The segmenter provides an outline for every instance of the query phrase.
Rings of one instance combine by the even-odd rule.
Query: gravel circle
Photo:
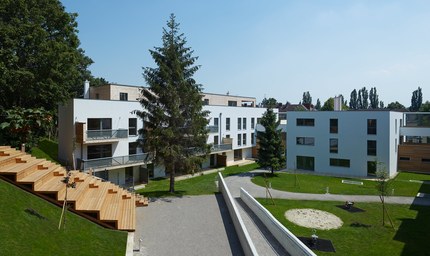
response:
[[[327,230],[340,228],[343,224],[343,222],[340,218],[333,214],[328,212],[315,209],[292,209],[285,212],[285,217],[290,221],[300,226],[317,229],[323,230]]]

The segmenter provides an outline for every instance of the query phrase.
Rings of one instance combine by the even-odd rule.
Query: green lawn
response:
[[[58,157],[58,144],[57,142],[46,139],[41,139],[43,140],[40,140],[37,146],[32,148],[31,149],[30,151],[33,156],[37,158],[43,158],[57,163]]]
[[[169,178],[162,178],[150,180],[146,187],[137,191],[139,193],[149,197],[179,196],[188,195],[201,195],[212,194],[218,192],[215,182],[218,180],[217,173],[213,173],[204,175],[197,174],[192,178],[175,182],[175,194],[168,193],[169,187]],[[227,167],[222,173],[224,177],[241,173],[250,171],[258,168],[258,164],[250,164],[243,166],[235,166]]]
[[[38,197],[28,193],[0,179],[0,255],[125,255],[127,232],[122,232],[104,228],[70,212],[67,213],[66,229],[58,231],[58,225],[61,212],[61,208],[50,203]],[[26,211],[28,209],[33,209],[42,216],[46,217],[46,219],[42,219]]]
[[[275,176],[267,175],[267,181],[271,183],[272,188],[279,190],[286,191],[304,193],[314,193],[321,194],[326,193],[326,188],[329,187],[329,193],[334,194],[359,195],[377,195],[377,190],[375,189],[376,181],[324,176],[305,174],[279,173],[275,173]],[[408,180],[413,180],[430,181],[430,175],[409,173],[400,172],[392,183],[391,189],[394,189],[394,196],[416,196],[417,192],[430,193],[430,184],[424,184],[415,182],[411,182]],[[252,182],[260,186],[264,186],[264,177],[261,175],[253,177]],[[347,180],[362,181],[364,185],[343,184],[341,180]]]
[[[298,201],[275,199],[276,206],[266,204],[266,199],[258,199],[280,222],[297,236],[302,236],[309,237],[313,233],[311,229],[298,226],[288,221],[284,216],[285,211],[289,209],[300,208],[313,208],[323,210],[332,213],[341,218],[344,223],[341,228],[333,230],[317,230],[317,234],[320,238],[331,240],[336,250],[336,254],[324,252],[314,251],[319,255],[385,255],[389,256],[402,255],[429,255],[428,246],[428,231],[430,228],[430,207],[420,206],[414,206],[410,209],[409,205],[387,205],[391,217],[392,217],[396,230],[394,230],[387,224],[383,227],[381,222],[381,204],[377,203],[357,203],[353,205],[366,211],[365,212],[351,213],[336,206],[344,204],[340,202],[306,201]],[[350,225],[356,223],[370,225],[370,227],[355,227]]]

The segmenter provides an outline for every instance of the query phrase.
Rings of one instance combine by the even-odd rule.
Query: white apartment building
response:
[[[287,114],[287,169],[295,169],[308,170],[332,175],[365,177],[374,175],[377,167],[375,162],[379,163],[379,168],[385,168],[391,177],[396,175],[398,168],[398,148],[400,141],[400,128],[404,118],[404,113],[387,111],[294,111]]]
[[[164,166],[152,166],[152,154],[143,152],[137,146],[138,130],[143,128],[143,122],[132,112],[143,108],[137,100],[140,96],[139,87],[113,84],[97,87],[90,87],[86,83],[84,93],[84,98],[76,98],[71,100],[63,106],[59,106],[59,160],[63,163],[87,172],[91,171],[95,175],[111,181],[120,185],[128,185],[145,182],[150,178],[165,176]],[[210,156],[202,167],[233,165],[238,161],[255,156],[256,135],[255,128],[265,109],[255,107],[255,98],[205,93],[201,96],[205,104],[204,109],[209,111],[208,144],[213,144]]]

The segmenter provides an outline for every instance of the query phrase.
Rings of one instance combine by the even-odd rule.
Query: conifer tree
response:
[[[261,167],[269,167],[271,170],[272,175],[274,170],[278,170],[284,167],[286,162],[285,152],[284,147],[282,143],[282,139],[281,130],[278,128],[280,120],[276,121],[276,115],[272,109],[269,107],[262,117],[260,123],[266,130],[257,132],[257,136],[259,143],[258,158],[258,162]]]
[[[149,87],[141,89],[142,98],[140,102],[144,110],[136,112],[144,120],[144,128],[138,132],[143,135],[143,147],[146,152],[153,152],[155,156],[154,163],[163,165],[170,176],[169,192],[174,193],[174,183],[176,171],[192,171],[198,169],[209,152],[209,147],[206,143],[207,135],[206,129],[208,112],[203,110],[203,105],[201,96],[202,86],[196,83],[193,76],[200,66],[193,65],[198,58],[193,56],[193,51],[186,44],[186,40],[183,34],[179,32],[179,24],[175,19],[175,15],[171,13],[167,28],[163,28],[162,47],[155,47],[150,53],[156,64],[156,68],[145,67],[143,74],[145,80]]]

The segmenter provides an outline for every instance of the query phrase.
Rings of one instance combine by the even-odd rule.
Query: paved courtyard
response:
[[[171,198],[157,199],[150,203],[148,207],[137,207],[137,224],[134,238],[135,242],[134,248],[138,250],[139,244],[139,239],[142,239],[140,252],[135,252],[134,255],[200,255],[244,255],[241,247],[222,195],[191,196],[186,196],[179,198]]]

